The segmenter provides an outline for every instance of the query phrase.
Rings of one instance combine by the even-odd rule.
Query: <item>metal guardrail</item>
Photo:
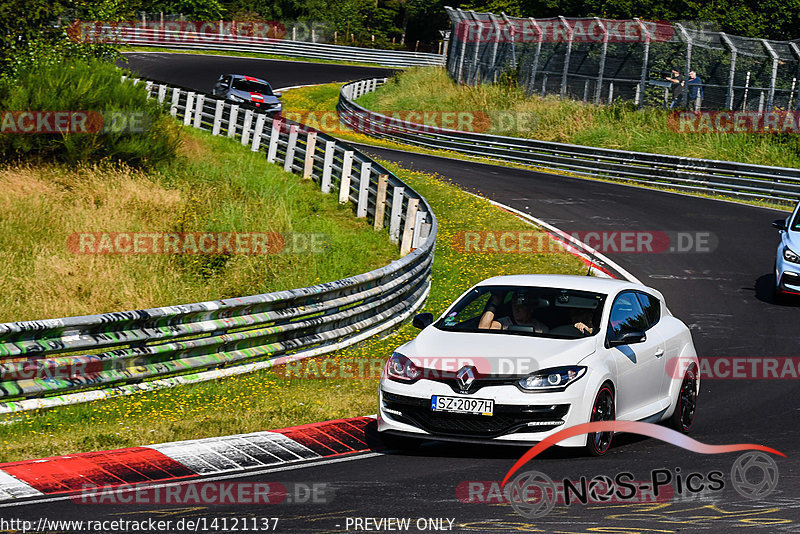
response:
[[[281,55],[291,57],[371,63],[383,66],[396,67],[429,66],[433,65],[441,66],[445,65],[445,56],[431,53],[376,49],[281,39],[272,39],[256,37],[237,36],[226,41],[225,36],[219,37],[187,32],[152,29],[138,29],[128,31],[112,39],[119,43],[133,46],[164,47],[173,49],[225,51]],[[84,39],[92,39],[92,35],[86,35]]]
[[[543,169],[563,171],[582,176],[617,179],[647,185],[667,186],[684,191],[700,191],[750,199],[767,199],[788,203],[800,201],[800,169],[747,164],[743,163],[617,150],[451,130],[420,125],[367,110],[353,101],[360,96],[372,91],[385,82],[385,77],[350,82],[342,87],[337,106],[342,122],[354,130],[401,143],[432,149],[448,150],[472,156],[535,166]]]
[[[176,87],[145,82],[150,95],[169,106],[171,114],[188,125],[239,140],[253,151],[266,152],[267,159],[320,184],[323,192],[339,191],[339,202],[355,204],[356,216],[371,220],[376,231],[388,226],[390,239],[400,244],[401,258],[380,269],[341,280],[298,289],[232,299],[86,316],[0,324],[0,401],[0,414],[97,398],[94,392],[65,394],[81,390],[109,388],[110,396],[167,386],[224,376],[226,370],[206,371],[261,360],[261,367],[269,367],[272,363],[321,354],[351,344],[400,322],[420,307],[428,293],[438,224],[426,200],[386,169],[347,144],[293,122],[272,118],[263,112]],[[163,379],[182,374],[181,380]]]

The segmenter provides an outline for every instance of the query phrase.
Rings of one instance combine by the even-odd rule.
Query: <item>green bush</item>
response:
[[[14,79],[6,78],[0,91],[0,108],[5,112],[40,111],[90,111],[95,118],[103,117],[102,129],[95,133],[14,133],[10,118],[4,114],[0,139],[0,157],[5,161],[53,161],[71,164],[93,163],[103,161],[121,162],[138,167],[148,167],[173,160],[180,142],[178,127],[168,114],[165,107],[147,98],[142,85],[134,86],[131,81],[122,81],[123,72],[112,64],[98,60],[72,59],[59,64],[46,64],[21,70]],[[136,127],[131,131],[123,117],[136,117]]]

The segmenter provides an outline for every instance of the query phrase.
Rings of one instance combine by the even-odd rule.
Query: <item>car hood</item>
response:
[[[249,101],[253,101],[260,102],[262,101],[267,104],[276,104],[280,102],[277,96],[271,95],[266,95],[261,93],[244,91],[236,89],[231,90],[231,94]]]
[[[440,330],[433,326],[428,326],[415,339],[396,350],[409,358],[417,365],[429,369],[454,372],[466,365],[473,365],[480,374],[524,375],[538,370],[567,365],[575,365],[596,351],[600,336],[574,339],[559,339],[509,334],[447,332]]]

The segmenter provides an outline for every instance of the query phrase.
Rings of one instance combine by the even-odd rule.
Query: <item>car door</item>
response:
[[[625,333],[645,332],[644,341],[609,347],[617,371],[616,412],[619,419],[639,419],[652,415],[647,407],[660,401],[664,371],[665,352],[664,341],[655,329],[651,328],[647,316],[635,291],[624,291],[615,298],[611,308],[607,332],[608,340],[621,339]]]
[[[637,292],[637,296],[644,311],[648,322],[648,335],[658,335],[663,342],[663,351],[659,357],[657,352],[657,368],[661,377],[661,382],[659,398],[663,399],[668,395],[670,382],[672,375],[668,362],[675,362],[680,355],[683,346],[680,334],[681,330],[676,327],[678,322],[673,320],[671,324],[668,316],[666,321],[661,322],[661,302],[657,297],[645,292]]]

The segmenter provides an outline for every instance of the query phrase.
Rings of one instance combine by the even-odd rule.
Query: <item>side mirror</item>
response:
[[[629,331],[624,333],[618,338],[609,338],[608,342],[610,347],[633,344],[638,343],[644,342],[646,338],[645,332],[639,331]]]
[[[419,329],[423,329],[433,323],[434,318],[432,313],[420,313],[415,316],[412,321],[412,325]]]
[[[777,219],[772,222],[772,226],[777,229],[783,231],[787,230],[786,229],[786,221],[783,219]]]

